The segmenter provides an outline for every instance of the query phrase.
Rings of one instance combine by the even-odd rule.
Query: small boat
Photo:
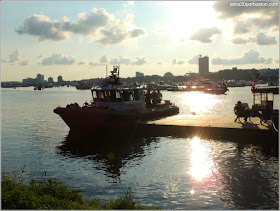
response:
[[[222,84],[215,84],[217,85],[210,86],[205,88],[204,91],[205,93],[214,94],[226,94],[224,93],[228,91],[228,90],[227,86]]]
[[[34,86],[34,90],[42,90],[46,87],[42,84],[40,83],[36,86]]]
[[[152,108],[146,108],[144,90],[138,86],[125,87],[119,80],[119,67],[115,66],[109,77],[105,78],[103,82],[98,86],[92,88],[91,92],[93,100],[92,100],[91,104],[86,103],[81,107],[76,103],[68,105],[65,107],[58,107],[54,109],[54,113],[58,114],[70,128],[70,131],[95,131],[99,128],[107,128],[111,129],[116,128],[123,128],[135,125],[138,120],[149,120],[157,118],[160,118],[172,115],[177,115],[180,109],[169,101],[165,101],[165,103],[161,103]]]

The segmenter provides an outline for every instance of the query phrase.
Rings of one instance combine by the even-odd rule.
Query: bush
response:
[[[144,209],[143,206],[136,204],[133,199],[131,188],[128,189],[124,197],[119,198],[114,200],[110,200],[103,205],[101,205],[99,199],[95,198],[84,198],[80,190],[72,190],[68,188],[68,186],[51,178],[47,179],[42,176],[41,180],[37,183],[33,178],[28,185],[24,184],[23,183],[22,173],[19,177],[16,173],[15,175],[9,176],[2,174],[2,209],[131,209]],[[156,206],[151,209],[158,209]],[[46,177],[46,171],[45,174]]]

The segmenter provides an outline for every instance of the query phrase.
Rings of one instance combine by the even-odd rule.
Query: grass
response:
[[[84,198],[80,190],[72,190],[66,185],[51,178],[46,179],[46,171],[39,182],[37,182],[33,179],[27,184],[24,184],[22,174],[14,174],[9,176],[3,173],[2,176],[2,209],[61,209],[65,210],[72,209],[99,209],[128,209],[130,210],[135,209],[144,209],[144,207],[135,203],[133,197],[131,188],[128,188],[124,196],[116,199],[112,199],[102,204],[98,198]],[[152,207],[148,209],[159,209],[156,207]]]

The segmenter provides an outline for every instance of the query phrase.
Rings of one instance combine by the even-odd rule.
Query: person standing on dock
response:
[[[146,104],[146,108],[150,108],[151,106],[151,94],[149,89],[146,94],[145,102]]]
[[[156,102],[160,104],[162,99],[162,95],[160,91],[161,90],[157,90],[158,94],[158,102]]]
[[[154,89],[151,95],[152,99],[153,108],[154,107],[155,107],[158,101],[158,93],[156,93],[156,89]]]

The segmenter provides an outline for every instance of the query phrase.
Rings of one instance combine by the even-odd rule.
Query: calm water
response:
[[[148,206],[156,205],[164,209],[278,209],[279,188],[278,145],[274,143],[256,144],[252,143],[248,140],[224,140],[202,139],[198,137],[136,137],[116,138],[126,142],[121,144],[101,145],[93,145],[93,141],[103,142],[106,137],[100,136],[95,136],[85,139],[81,144],[73,144],[71,135],[67,126],[52,110],[59,105],[64,106],[69,103],[76,102],[80,104],[91,99],[90,90],[77,90],[73,87],[62,87],[35,91],[31,88],[2,89],[1,119],[1,162],[2,172],[10,172],[19,171],[23,166],[26,176],[39,179],[46,169],[47,175],[58,179],[71,187],[83,190],[85,196],[90,197],[96,196],[103,200],[123,196],[128,187],[132,187],[136,202]],[[212,95],[196,92],[171,92],[163,91],[163,99],[170,99],[178,105],[182,114],[200,113],[215,114],[233,114],[233,106],[239,100],[246,102],[251,106],[251,96],[250,87],[230,88],[228,95]],[[278,96],[275,101],[279,102]]]

